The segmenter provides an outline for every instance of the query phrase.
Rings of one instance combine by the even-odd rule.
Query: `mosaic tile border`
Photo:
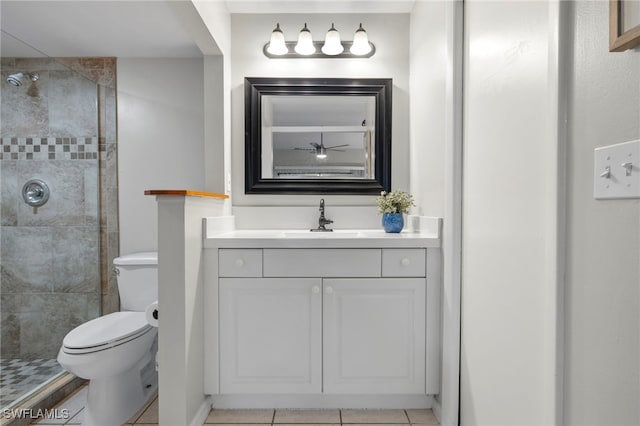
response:
[[[103,143],[99,143],[102,138],[92,137],[66,137],[62,138],[58,137],[4,137],[0,139],[0,160],[96,160],[99,158],[98,151],[105,151],[107,146]]]

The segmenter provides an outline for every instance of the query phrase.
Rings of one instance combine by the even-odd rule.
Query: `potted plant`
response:
[[[403,214],[408,213],[408,209],[412,206],[415,206],[412,195],[402,191],[398,190],[389,192],[382,191],[380,196],[376,198],[376,203],[379,211],[382,215],[382,226],[386,233],[398,233],[403,229],[404,223]]]

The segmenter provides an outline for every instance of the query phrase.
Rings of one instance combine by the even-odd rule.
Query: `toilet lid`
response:
[[[151,328],[146,319],[144,312],[116,312],[92,320],[77,327],[67,334],[63,341],[63,347],[71,349],[86,349],[110,346],[139,334],[143,334]]]

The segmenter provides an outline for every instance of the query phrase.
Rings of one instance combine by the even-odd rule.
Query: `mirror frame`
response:
[[[391,128],[392,106],[392,79],[349,78],[261,78],[246,77],[244,90],[245,102],[245,194],[332,194],[369,195],[391,190]],[[261,104],[263,95],[296,95],[301,96],[326,95],[367,95],[376,97],[375,156],[375,179],[284,179],[262,178],[261,161],[262,144],[261,139]]]

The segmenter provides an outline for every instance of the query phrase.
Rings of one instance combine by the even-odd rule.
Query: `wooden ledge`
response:
[[[225,194],[214,193],[208,192],[189,190],[145,190],[143,194],[148,195],[183,196],[191,196],[213,198],[222,199],[226,199],[230,197]]]

